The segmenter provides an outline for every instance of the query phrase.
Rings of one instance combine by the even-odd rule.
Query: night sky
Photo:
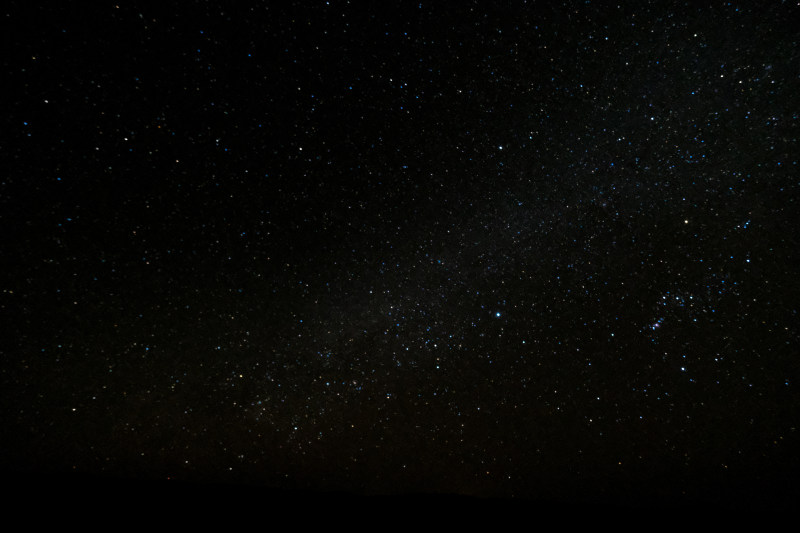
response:
[[[69,473],[127,480],[170,480],[363,494],[426,494],[575,501],[722,501],[751,493],[781,493],[800,470],[798,166],[799,7],[788,2],[571,2],[420,2],[364,3],[334,0],[285,3],[182,2],[172,6],[12,2],[3,11],[5,108],[0,149],[1,465],[4,471],[43,476]]]

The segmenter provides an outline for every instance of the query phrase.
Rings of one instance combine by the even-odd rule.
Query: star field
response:
[[[102,2],[92,18],[66,7],[9,6],[4,16],[9,46],[2,64],[7,94],[0,185],[2,353],[3,468],[37,473],[72,472],[140,479],[251,483],[282,489],[335,490],[363,494],[437,493],[508,498],[605,500],[629,497],[723,501],[754,490],[779,491],[798,469],[798,238],[794,230],[798,197],[798,84],[797,5],[733,2],[704,6],[655,1],[618,6],[595,2],[517,3],[503,9],[487,2],[399,2],[390,7],[333,1],[237,6],[201,2],[156,8]]]

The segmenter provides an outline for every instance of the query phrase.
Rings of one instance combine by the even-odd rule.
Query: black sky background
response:
[[[4,11],[3,77],[6,94],[0,191],[2,286],[2,468],[45,475],[68,472],[131,479],[253,484],[274,488],[378,494],[433,493],[510,498],[608,500],[628,497],[718,502],[755,493],[787,493],[798,467],[797,172],[798,84],[797,7],[786,3],[546,3],[402,2],[385,4],[330,2],[222,4],[210,1],[151,6],[100,1],[92,6],[9,4]]]

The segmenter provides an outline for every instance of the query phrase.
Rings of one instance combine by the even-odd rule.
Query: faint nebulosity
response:
[[[6,95],[0,188],[2,349],[3,469],[42,473],[75,472],[128,478],[253,483],[276,488],[398,494],[413,492],[525,498],[727,497],[746,487],[771,488],[787,483],[798,469],[798,144],[798,6],[770,3],[576,2],[394,2],[386,5],[334,1],[224,5],[206,1],[165,6],[100,3],[90,14],[72,5],[6,7],[3,76]]]

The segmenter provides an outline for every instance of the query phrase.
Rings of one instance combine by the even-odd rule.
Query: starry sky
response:
[[[69,472],[132,479],[255,484],[274,488],[378,494],[424,493],[524,499],[683,498],[716,500],[785,486],[800,469],[798,374],[798,105],[800,61],[797,6],[787,2],[577,2],[361,2],[335,0],[291,3],[97,3],[93,9],[13,2],[3,12],[5,111],[3,115],[0,188],[2,469],[43,475]]]

